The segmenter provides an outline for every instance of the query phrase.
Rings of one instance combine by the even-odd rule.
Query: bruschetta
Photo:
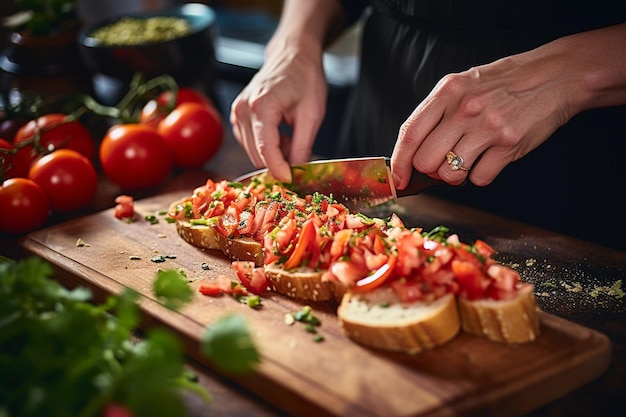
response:
[[[351,212],[331,196],[317,195],[300,196],[280,184],[253,180],[248,184],[208,181],[190,197],[172,204],[169,215],[176,220],[178,233],[188,243],[200,247],[219,250],[237,264],[236,271],[244,285],[254,276],[256,293],[265,285],[274,292],[305,301],[335,300],[338,304],[337,314],[342,331],[355,342],[378,349],[414,353],[446,344],[461,330],[496,342],[519,343],[535,340],[541,331],[532,285],[522,282],[518,272],[493,260],[494,249],[480,239],[469,245],[443,226],[427,232],[419,228],[408,228],[396,214],[382,220]]]

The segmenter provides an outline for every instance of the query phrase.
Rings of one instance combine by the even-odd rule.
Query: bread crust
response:
[[[383,350],[414,354],[443,345],[454,338],[460,330],[460,320],[454,294],[447,294],[430,303],[424,302],[402,303],[390,287],[384,287],[369,292],[360,294],[347,291],[338,309],[339,323],[344,334],[354,341],[363,345]]]
[[[333,285],[329,282],[322,281],[323,272],[308,268],[302,267],[295,270],[284,270],[280,264],[273,263],[265,266],[265,273],[271,289],[276,292],[290,297],[304,300],[319,301],[325,301],[339,298],[344,294],[338,295],[334,294],[339,288]]]
[[[228,258],[235,261],[252,261],[258,266],[263,266],[263,254],[262,245],[258,242],[251,238],[247,237],[232,239],[226,237],[217,232],[214,228],[209,225],[193,225],[189,222],[185,221],[177,221],[176,224],[177,233],[188,243],[194,246],[206,249],[219,250]]]
[[[470,301],[462,297],[458,298],[459,311],[463,330],[467,332],[496,342],[517,343],[522,343],[535,340],[540,335],[540,326],[535,297],[530,284],[526,284],[519,289],[515,298],[506,301],[485,299]]]
[[[217,240],[217,234],[213,228],[207,225],[193,225],[189,222],[185,221],[176,221],[176,229],[179,236],[188,243],[194,246],[206,249],[220,250],[220,246]]]

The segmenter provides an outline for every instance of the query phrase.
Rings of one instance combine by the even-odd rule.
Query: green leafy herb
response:
[[[168,308],[173,310],[177,310],[185,304],[191,301],[194,293],[189,286],[185,275],[179,271],[171,270],[165,271],[158,271],[157,276],[153,284],[153,290],[158,300]]]
[[[234,373],[243,373],[251,371],[260,361],[260,355],[253,342],[245,320],[241,315],[231,314],[206,328],[202,336],[202,352],[208,357],[215,361],[216,365],[226,371]]]
[[[422,233],[423,236],[431,239],[436,241],[445,242],[446,238],[446,237],[450,231],[451,230],[447,227],[441,225],[433,228],[431,231]]]
[[[313,340],[316,342],[320,342],[324,340],[324,337],[319,333],[317,329],[321,324],[320,320],[313,314],[313,309],[309,306],[305,306],[300,310],[291,314],[291,315],[295,321],[300,322],[305,324],[305,331],[314,335]],[[292,324],[291,320],[286,320],[286,324],[290,325]]]
[[[158,224],[159,222],[159,221],[156,215],[152,214],[145,215],[145,220],[151,224]]]
[[[53,272],[51,266],[39,258],[31,258],[18,262],[3,259],[0,268],[0,417],[64,416],[99,417],[105,408],[113,404],[123,407],[135,416],[188,416],[183,390],[194,392],[209,403],[212,397],[185,368],[182,348],[177,336],[165,329],[154,327],[138,338],[136,332],[140,317],[137,302],[139,295],[130,288],[98,305],[92,301],[90,291],[84,288],[67,289],[52,279]],[[242,316],[228,316],[213,323],[204,337],[208,346],[200,348],[219,366],[223,360],[226,368],[247,371],[260,360]],[[183,274],[167,271],[158,273],[154,285],[158,299],[168,306],[181,306],[190,296]]]

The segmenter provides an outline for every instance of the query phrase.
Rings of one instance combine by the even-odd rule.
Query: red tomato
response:
[[[111,127],[106,134],[101,143],[99,153],[102,168],[107,178],[124,189],[141,189],[155,186],[161,183],[170,173],[172,166],[171,152],[161,136],[151,127],[139,124],[122,124]]]
[[[155,127],[176,107],[184,103],[197,103],[209,108],[214,108],[212,101],[203,93],[197,90],[190,88],[182,87],[178,89],[177,98],[171,107],[172,91],[165,91],[158,95],[156,99],[150,100],[142,109],[140,116],[140,122]]]
[[[200,285],[198,289],[198,291],[204,295],[211,296],[220,295],[223,293],[219,283],[216,281],[203,281]]]
[[[218,151],[222,145],[224,132],[223,125],[220,115],[214,110],[197,103],[184,103],[177,107],[164,119],[158,124],[158,132],[162,135],[173,154],[175,165],[185,168],[198,168],[211,159]]]
[[[473,262],[454,259],[451,264],[452,270],[460,288],[460,294],[464,296],[469,300],[474,300],[483,297],[485,290],[490,283],[488,278],[484,272]]]
[[[367,292],[379,287],[385,283],[391,276],[393,274],[397,259],[397,255],[391,255],[386,263],[370,275],[356,282],[352,288],[351,286],[351,291],[356,292]]]
[[[49,206],[48,199],[43,189],[32,180],[25,178],[13,178],[5,181],[0,188],[0,230],[7,233],[16,234],[21,234],[29,232],[36,229],[44,224],[48,216]]]
[[[283,267],[286,269],[296,268],[300,266],[305,256],[310,245],[315,244],[315,238],[317,231],[312,220],[308,220],[303,223],[297,242],[294,249],[290,256],[284,264]]]
[[[254,262],[246,261],[234,261],[232,265],[236,272],[238,277],[246,289],[252,293],[259,295],[265,292],[268,286],[268,281],[263,268],[261,267],[255,267]]]
[[[49,198],[51,210],[58,212],[66,212],[79,209],[87,205],[94,198],[98,184],[98,176],[92,164],[86,157],[71,149],[59,149],[35,161],[32,165],[29,172],[29,178],[37,183],[44,191]]]
[[[114,214],[116,218],[121,219],[130,218],[134,216],[134,200],[132,196],[125,195],[121,195],[116,197],[115,201],[116,205],[115,209]]]
[[[14,159],[19,160],[19,169],[26,169],[25,173],[19,172],[20,175],[26,176],[31,163],[39,157],[56,149],[65,148],[74,150],[80,153],[92,161],[95,156],[95,144],[92,136],[88,130],[78,121],[66,122],[66,114],[55,113],[51,113],[30,121],[20,128],[16,133],[13,144],[17,147],[23,146],[17,153]],[[35,138],[38,131],[40,135],[38,139],[38,146],[33,146],[32,144],[24,145],[24,143]]]

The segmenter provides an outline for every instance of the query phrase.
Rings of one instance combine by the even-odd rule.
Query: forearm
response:
[[[563,76],[571,82],[568,101],[572,112],[571,116],[582,111],[595,108],[626,104],[626,23],[623,24],[561,38],[545,46],[547,53],[561,54],[563,58]]]
[[[274,53],[287,49],[296,48],[312,54],[322,54],[324,47],[333,41],[344,25],[345,18],[341,4],[338,0],[285,0],[280,22],[266,49],[266,56],[270,56]]]

